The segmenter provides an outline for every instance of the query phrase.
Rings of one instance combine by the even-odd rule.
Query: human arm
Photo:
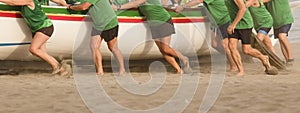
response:
[[[187,3],[182,5],[177,6],[176,10],[174,10],[178,13],[180,13],[184,8],[191,7],[197,5],[201,3],[203,3],[204,0],[192,0]]]
[[[161,4],[164,6],[166,6],[166,4],[167,4],[169,0],[161,0]]]
[[[145,0],[134,0],[136,1],[132,1],[122,5],[117,5],[119,6],[112,4],[113,9],[116,10],[125,9],[129,9],[134,7],[138,7],[139,5],[144,3],[145,2],[147,1]]]
[[[33,3],[33,0],[0,0],[0,2],[2,2],[8,5],[17,6],[30,5]]]
[[[68,5],[65,0],[49,0],[61,6],[68,6]]]
[[[262,0],[263,3],[266,3],[272,1],[270,0]]]
[[[246,5],[247,7],[251,7],[252,5],[255,1],[255,0],[246,0]],[[259,0],[256,0],[257,1]]]
[[[227,30],[229,34],[233,34],[234,32],[234,30],[236,26],[243,17],[247,9],[243,1],[244,0],[234,0],[235,3],[239,9],[237,14],[234,20],[229,26],[227,29]]]
[[[78,11],[87,10],[92,4],[88,2],[84,2],[84,3],[76,5],[69,5],[68,8],[69,9]]]

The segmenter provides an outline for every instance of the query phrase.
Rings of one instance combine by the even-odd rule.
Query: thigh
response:
[[[102,37],[101,39],[100,35],[94,35],[96,36],[92,36],[90,42],[90,46],[92,49],[96,49],[100,48],[102,41]]]
[[[36,32],[32,40],[30,48],[37,48],[41,49],[41,48],[46,42],[49,38],[50,37],[40,32]]]

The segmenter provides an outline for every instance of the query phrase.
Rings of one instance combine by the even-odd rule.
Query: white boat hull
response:
[[[72,52],[78,49],[79,45],[84,45],[80,47],[80,53],[76,53],[76,51],[74,55],[78,55],[82,54],[88,58],[92,57],[85,54],[90,54],[89,41],[92,24],[90,21],[74,21],[52,20],[55,30],[51,38],[47,42],[47,50],[49,54],[55,56],[55,57],[62,56],[66,58],[72,58]],[[27,26],[22,18],[0,17],[1,26],[0,29],[0,40],[1,44],[0,49],[0,60],[38,60],[38,58],[30,54],[28,50],[30,45],[31,39],[31,33]],[[149,30],[147,29],[147,25],[143,23],[126,23],[119,22],[119,34],[118,41],[119,47],[125,57],[130,57],[130,59],[145,59],[162,57],[158,49],[154,43],[151,39],[151,35]],[[204,41],[205,37],[206,30],[203,22],[191,22],[189,23],[174,23],[176,31],[176,34],[172,35],[171,46],[186,55],[193,54],[200,50]],[[107,59],[111,58],[111,54],[107,48],[106,43],[103,41],[100,48],[104,59]]]

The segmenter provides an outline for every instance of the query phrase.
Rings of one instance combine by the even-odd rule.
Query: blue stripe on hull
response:
[[[30,42],[26,42],[22,43],[0,43],[0,46],[13,46],[24,45],[28,45],[32,43]]]

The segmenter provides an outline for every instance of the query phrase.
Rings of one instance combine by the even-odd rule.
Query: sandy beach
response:
[[[259,61],[254,59],[254,63],[245,63],[244,66],[247,74],[243,77],[237,77],[232,74],[227,74],[221,91],[217,100],[208,113],[293,113],[299,113],[300,97],[299,93],[300,91],[300,67],[300,52],[295,50],[294,52],[295,60],[293,67],[291,67],[286,71],[280,71],[278,75],[274,76],[269,76],[264,73],[264,69]],[[81,99],[75,84],[73,77],[61,76],[53,76],[48,73],[48,70],[34,72],[32,71],[26,71],[20,72],[18,76],[8,75],[1,75],[0,78],[0,101],[0,112],[3,113],[59,113],[88,113],[90,112]],[[173,96],[180,83],[180,76],[169,71],[164,85],[160,88],[159,92],[146,96],[137,96],[125,91],[124,89],[114,81],[114,77],[112,73],[107,73],[103,76],[98,77],[108,95],[116,102],[121,105],[130,109],[137,110],[147,110],[159,106],[163,104]],[[198,88],[193,98],[190,103],[184,111],[184,113],[192,113],[199,112],[200,105],[201,103],[211,76],[209,67],[211,64],[207,62],[206,58],[200,58],[200,73],[196,74],[200,76]],[[150,80],[150,75],[146,72],[131,72],[133,78],[141,83],[144,83]],[[300,43],[292,43],[292,48],[298,48]],[[279,45],[275,45],[276,50],[279,50]]]

